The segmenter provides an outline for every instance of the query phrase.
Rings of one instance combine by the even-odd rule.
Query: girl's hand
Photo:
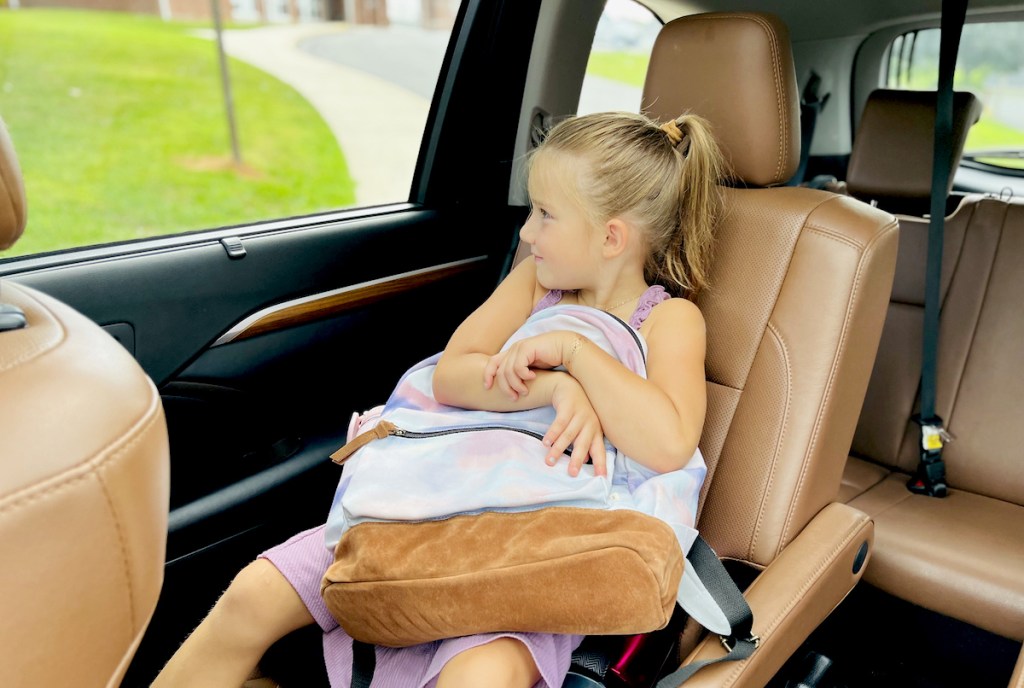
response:
[[[500,389],[514,400],[528,393],[526,381],[534,379],[536,375],[532,369],[550,369],[562,364],[562,354],[568,332],[551,332],[523,339],[515,343],[506,350],[490,357],[484,371],[484,387],[489,390],[496,383]]]
[[[603,429],[596,413],[580,383],[569,375],[564,375],[555,387],[552,397],[552,404],[556,411],[556,417],[543,439],[545,446],[549,447],[546,462],[553,467],[569,445],[573,444],[568,471],[570,476],[577,476],[589,456],[592,460],[596,475],[603,476],[607,475],[606,460]]]

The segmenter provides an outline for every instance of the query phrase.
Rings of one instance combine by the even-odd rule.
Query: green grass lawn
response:
[[[638,53],[614,52],[593,52],[588,60],[587,73],[641,88],[644,82],[650,55]]]
[[[966,155],[976,150],[991,150],[1024,149],[1024,132],[996,121],[988,120],[984,115],[969,131],[964,148]],[[1024,168],[1024,161],[1010,158],[979,158],[980,161],[999,166],[1017,168]]]
[[[29,200],[29,223],[24,238],[3,257],[299,215],[354,204],[354,185],[337,142],[317,112],[290,87],[259,70],[233,59],[230,63],[243,165],[233,164],[214,42],[188,34],[195,24],[164,22],[155,17],[91,11],[33,10],[0,11],[0,115],[7,124],[19,154]]]

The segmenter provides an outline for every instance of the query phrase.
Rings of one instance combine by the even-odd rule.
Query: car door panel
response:
[[[33,286],[67,303],[101,325],[130,351],[157,385],[166,411],[171,443],[171,509],[164,584],[160,603],[123,685],[146,685],[239,569],[261,551],[299,530],[322,523],[340,472],[326,456],[344,441],[350,414],[383,402],[401,373],[417,361],[441,349],[458,323],[490,293],[508,264],[509,250],[525,212],[507,205],[517,116],[539,2],[491,3],[467,0],[461,8],[428,120],[409,203],[261,223],[15,259],[0,264],[0,278]]]

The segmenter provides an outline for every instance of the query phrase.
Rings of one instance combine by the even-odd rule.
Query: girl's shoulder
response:
[[[693,335],[699,333],[703,338],[705,331],[705,321],[699,308],[690,300],[677,297],[670,297],[660,301],[652,306],[649,313],[640,329],[649,342],[656,332],[658,337],[667,336]]]

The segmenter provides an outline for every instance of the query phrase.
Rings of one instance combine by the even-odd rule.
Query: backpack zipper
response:
[[[451,434],[488,430],[506,430],[528,435],[542,442],[543,435],[528,430],[504,426],[478,426],[471,428],[458,428],[435,431],[409,431],[401,428],[386,420],[381,420],[375,427],[366,433],[362,433],[333,453],[330,457],[333,462],[339,465],[343,465],[353,453],[375,439],[382,439],[388,436],[395,436],[413,439],[433,437]],[[627,323],[615,315],[608,313],[613,319],[623,326],[633,339],[641,355],[641,358],[646,368],[646,358],[642,344],[636,331]],[[568,447],[562,454],[571,455]]]
[[[539,441],[543,441],[543,435],[529,430],[507,426],[493,425],[487,425],[431,431],[412,431],[401,428],[386,420],[382,420],[369,431],[358,436],[331,455],[332,461],[341,466],[356,451],[372,441],[390,436],[412,439],[428,438],[456,434],[492,430],[502,430],[514,432],[530,436]],[[566,448],[562,454],[571,455],[570,449]]]

